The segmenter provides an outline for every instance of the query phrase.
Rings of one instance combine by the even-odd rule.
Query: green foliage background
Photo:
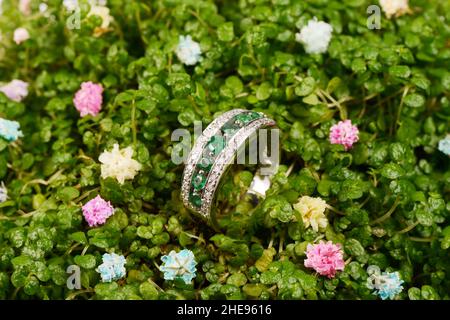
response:
[[[39,1],[32,1],[33,14],[27,18],[18,11],[15,2],[6,0],[0,18],[0,81],[16,78],[30,82],[30,95],[21,103],[12,102],[0,93],[0,116],[20,122],[25,137],[13,144],[0,140],[0,177],[7,185],[10,199],[0,205],[0,298],[5,299],[275,299],[377,299],[365,285],[367,265],[376,264],[383,270],[400,271],[405,288],[399,299],[448,299],[450,290],[450,159],[435,148],[449,130],[450,116],[450,2],[444,1],[410,0],[411,14],[389,20],[382,15],[382,30],[368,30],[366,8],[375,1],[355,0],[263,0],[217,1],[203,0],[107,1],[113,17],[112,31],[98,38],[92,36],[94,27],[102,22],[98,17],[85,18],[90,6],[81,0],[81,29],[69,30],[65,25],[69,15],[59,1],[47,0],[53,20],[38,12]],[[174,165],[169,158],[176,143],[169,141],[172,130],[182,127],[192,130],[194,119],[206,125],[223,111],[238,107],[266,112],[276,120],[282,130],[282,165],[265,201],[254,207],[245,194],[253,175],[253,168],[238,168],[228,178],[221,193],[227,218],[222,221],[223,233],[217,233],[191,216],[183,207],[179,197],[183,166]],[[343,243],[347,266],[331,281],[303,267],[305,245],[321,238]],[[135,179],[122,186],[112,179],[101,180],[98,155],[116,143],[132,146],[143,169]],[[192,249],[198,262],[198,274],[192,285],[163,280],[158,268],[161,255],[182,248]],[[301,45],[293,40],[298,29],[314,16],[332,24],[335,31],[327,54],[307,55]],[[305,229],[292,206],[301,195],[320,196],[336,209],[327,213],[330,224],[324,234]],[[97,117],[80,118],[71,101],[82,81],[100,82],[105,88],[103,110]],[[82,218],[81,205],[99,193],[116,207],[116,214],[102,227],[89,229]],[[101,254],[113,251],[127,256],[127,278],[108,284],[102,284],[95,269],[101,262]],[[328,131],[332,124],[347,117],[360,127],[360,140],[350,152],[328,142]],[[203,59],[196,67],[183,67],[174,54],[179,35],[189,34],[202,45]],[[72,263],[82,267],[82,290],[67,290],[65,269]],[[12,32],[22,25],[30,31],[31,39],[18,46],[12,42]],[[284,173],[293,165],[290,176]]]

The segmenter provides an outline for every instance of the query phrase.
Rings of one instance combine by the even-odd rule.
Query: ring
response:
[[[270,178],[276,171],[279,162],[278,151],[276,150],[276,159],[266,157],[270,145],[277,149],[279,145],[272,142],[274,137],[278,138],[279,134],[276,128],[276,122],[260,112],[250,111],[242,109],[234,109],[221,115],[211,122],[198,138],[188,156],[183,174],[181,195],[184,206],[207,221],[212,227],[219,229],[215,210],[212,208],[215,195],[222,177],[234,160],[238,160],[238,164],[244,164],[241,159],[245,159],[245,149],[252,149],[251,143],[256,142],[253,146],[253,159],[258,152],[260,167],[254,177],[249,191],[263,196],[270,185]],[[275,129],[269,136],[267,134],[270,128]],[[261,174],[263,169],[267,169],[264,174]],[[256,151],[255,144],[260,148]],[[255,139],[259,133],[259,139]]]

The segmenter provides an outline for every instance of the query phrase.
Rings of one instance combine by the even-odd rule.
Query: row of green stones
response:
[[[192,177],[189,195],[189,200],[194,207],[200,208],[202,204],[202,193],[206,184],[208,176],[212,166],[220,152],[225,148],[227,143],[234,135],[237,131],[251,122],[262,117],[260,113],[251,111],[249,112],[245,112],[238,114],[224,124],[220,129],[220,133],[212,136],[206,145],[202,153],[202,156],[195,168]]]

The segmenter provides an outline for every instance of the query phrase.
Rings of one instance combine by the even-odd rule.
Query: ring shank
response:
[[[247,150],[246,143],[258,134],[260,129],[276,128],[276,122],[261,113],[257,113],[259,118],[253,119],[245,125],[240,128],[227,142],[225,146],[216,157],[207,176],[205,186],[201,196],[201,206],[196,208],[190,203],[188,194],[189,190],[186,186],[192,181],[193,172],[193,168],[200,157],[201,151],[205,149],[207,140],[215,135],[210,133],[215,130],[208,130],[213,123],[205,129],[202,135],[196,142],[189,156],[183,176],[183,181],[182,196],[185,206],[208,221],[211,226],[218,229],[217,214],[216,210],[212,210],[213,204],[216,198],[216,192],[224,174],[237,157],[242,150]],[[232,117],[239,113],[248,112],[247,110],[235,109],[221,116],[215,120],[215,125],[218,126],[222,125]],[[277,168],[279,163],[271,163],[271,166]],[[265,141],[267,142],[264,148],[268,148],[270,141]],[[267,154],[267,149],[262,151]],[[220,128],[214,133],[220,132]]]

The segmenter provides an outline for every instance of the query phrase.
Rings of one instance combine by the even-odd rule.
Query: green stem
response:
[[[345,215],[345,213],[338,210],[332,206],[327,204],[327,208],[331,211],[340,215]]]
[[[408,238],[412,241],[419,242],[431,242],[435,239],[431,237],[429,238],[424,238],[414,237],[410,237]]]
[[[86,192],[76,199],[75,198],[74,202],[77,203],[89,196],[90,193],[95,192],[101,189],[99,188],[101,187],[96,187],[98,188],[95,188]]]
[[[396,233],[401,234],[406,233],[408,232],[415,228],[419,223],[417,220],[416,222],[401,230]]]
[[[373,221],[369,224],[372,225],[377,224],[382,222],[389,218],[393,213],[398,205],[400,201],[400,197],[398,195],[393,205],[384,215]]]
[[[410,88],[407,86],[406,86],[403,92],[403,94],[401,98],[400,105],[399,104],[396,120],[396,124],[399,125],[400,123],[400,118],[402,110],[403,105],[404,103],[404,99],[408,92]]]
[[[81,256],[84,256],[90,246],[89,244],[87,245],[86,245],[83,249],[81,253]]]
[[[136,146],[137,140],[137,136],[136,119],[136,111],[135,100],[133,97],[132,104],[131,122],[131,123],[133,139],[133,145]]]
[[[71,300],[77,296],[77,295],[85,293],[94,292],[94,290],[92,289],[86,289],[84,290],[80,290],[70,294],[70,295],[67,296],[66,300]]]

